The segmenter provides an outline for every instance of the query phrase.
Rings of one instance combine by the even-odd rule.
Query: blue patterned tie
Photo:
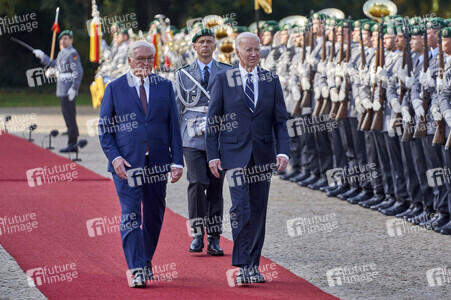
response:
[[[246,82],[245,91],[246,97],[246,101],[251,111],[254,112],[255,107],[254,85],[252,78],[252,74],[248,73]]]

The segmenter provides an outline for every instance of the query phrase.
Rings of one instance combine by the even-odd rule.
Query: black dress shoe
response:
[[[429,220],[435,216],[433,215],[435,215],[433,210],[432,207],[424,207],[423,212],[420,214],[411,218],[407,219],[410,223],[417,225],[418,225],[423,222],[425,222]]]
[[[337,195],[338,198],[344,200],[346,200],[353,197],[357,195],[361,192],[361,188],[359,187],[351,187],[351,189],[350,189],[344,193],[340,194]]]
[[[399,218],[403,218],[404,214],[405,215],[411,214],[409,213],[415,208],[416,204],[412,203],[410,203],[409,208],[403,212],[396,214],[395,217]]]
[[[424,224],[424,226],[426,229],[430,229],[436,231],[437,228],[440,228],[448,223],[450,219],[449,214],[442,213],[438,213],[436,218],[432,219],[429,223]]]
[[[402,218],[406,220],[410,218],[415,217],[419,215],[423,212],[423,206],[420,204],[415,204],[415,206],[409,211],[405,213],[402,217]]]
[[[379,211],[388,216],[395,216],[395,215],[406,211],[407,209],[408,211],[409,206],[407,202],[403,200],[397,200],[394,205],[386,209],[379,209],[381,210]]]
[[[77,152],[78,150],[77,145],[73,144],[69,144],[67,147],[60,149],[60,153]]]
[[[142,269],[138,271],[135,271],[133,280],[131,284],[130,283],[130,287],[135,288],[145,288],[146,286],[146,282],[144,273],[142,271]]]
[[[337,188],[333,190],[327,191],[326,190],[326,195],[329,197],[335,197],[340,194],[342,194],[348,191],[349,191],[349,185],[342,185]]]
[[[207,254],[213,256],[223,256],[224,254],[223,250],[219,245],[220,235],[218,234],[216,235],[208,236],[208,243]]]
[[[358,203],[366,201],[373,197],[373,193],[364,190],[357,195],[353,197],[347,199],[348,202],[352,204],[358,204]]]
[[[190,246],[189,252],[202,252],[204,245],[204,236],[202,235],[196,235],[193,239],[193,240]]]
[[[440,233],[442,229],[446,228],[447,226],[451,225],[451,219],[447,222],[449,223],[446,223],[440,226],[436,226],[434,229],[434,231],[438,232],[439,233]]]
[[[310,173],[308,172],[300,172],[299,174],[289,179],[289,181],[293,182],[297,182],[302,181],[308,178],[309,176],[310,178]]]
[[[319,177],[315,175],[310,175],[309,177],[301,181],[296,182],[301,186],[304,186],[305,187],[312,183],[317,182],[319,179]]]
[[[334,190],[340,187],[341,186],[333,186],[325,185],[327,186],[320,187],[319,190],[323,192],[327,192],[326,193]]]
[[[284,180],[288,180],[293,177],[297,176],[300,172],[298,169],[293,169],[292,171],[282,175],[280,175],[280,179]]]
[[[390,197],[386,197],[381,203],[371,206],[370,209],[374,210],[387,209],[393,206],[396,202],[396,198],[389,196]]]
[[[328,186],[328,181],[324,178],[320,178],[319,180],[314,183],[308,185],[307,187],[313,190],[318,190],[322,187]]]
[[[247,268],[240,268],[240,270],[237,276],[235,281],[237,286],[238,285],[249,284],[250,282],[250,280]]]
[[[375,194],[374,196],[366,201],[358,203],[363,207],[368,208],[372,206],[380,203],[385,200],[385,195],[383,194]]]
[[[149,262],[151,261],[147,262],[147,266],[144,268],[144,272],[147,280],[152,280],[153,278],[153,271],[151,262]]]
[[[441,231],[439,232],[446,235],[451,235],[451,220],[449,223],[442,227]]]
[[[249,279],[250,283],[265,283],[265,279],[263,275],[257,270],[259,269],[255,267],[251,269],[249,273]]]

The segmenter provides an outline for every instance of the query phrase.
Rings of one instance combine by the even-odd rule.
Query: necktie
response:
[[[251,111],[254,112],[255,107],[255,103],[254,96],[255,98],[254,91],[254,84],[252,78],[252,74],[250,74],[248,73],[246,82],[245,91],[246,97],[246,101]]]
[[[141,79],[140,90],[140,101],[142,105],[145,115],[147,111],[147,97],[144,86],[144,81],[145,80]]]
[[[204,74],[203,83],[204,87],[208,86],[209,79],[210,75],[208,66],[205,66],[204,69]]]

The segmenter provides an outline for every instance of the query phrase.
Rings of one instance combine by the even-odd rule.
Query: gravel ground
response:
[[[328,198],[325,194],[274,178],[272,182],[268,212],[266,237],[263,255],[272,260],[327,292],[343,299],[451,299],[451,237],[423,230],[409,224],[398,224],[400,220],[385,216],[379,213],[349,204],[336,198]],[[0,298],[38,298],[43,296],[37,289],[28,287],[25,274],[6,251],[0,246]],[[106,170],[107,161],[100,147],[97,136],[88,136],[92,129],[85,127],[88,121],[97,117],[98,112],[89,107],[78,107],[78,121],[81,137],[88,139],[88,145],[80,151],[80,164],[104,176],[111,177]],[[20,108],[2,109],[0,117],[11,114],[28,126],[30,118],[26,119],[26,114],[35,113],[31,118],[39,125],[33,134],[36,144],[42,145],[42,139],[51,129],[65,130],[64,123],[58,106],[48,108]],[[167,204],[169,208],[187,218],[186,178],[182,178],[178,183],[168,185]],[[59,135],[52,142],[56,148],[55,152],[66,144],[67,138]],[[231,205],[228,189],[224,187],[225,209],[226,213]],[[225,230],[224,237],[231,238],[230,230]],[[25,137],[21,131],[13,133]]]

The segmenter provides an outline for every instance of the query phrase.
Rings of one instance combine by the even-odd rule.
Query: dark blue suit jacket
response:
[[[240,71],[238,65],[233,68],[218,74],[215,78],[212,88],[207,120],[207,161],[220,158],[223,169],[243,168],[248,165],[252,152],[256,165],[261,165],[275,163],[277,154],[283,154],[290,155],[288,130],[286,126],[287,116],[283,94],[279,79],[276,74],[258,67],[259,82],[258,97],[255,112],[251,112],[246,101],[240,75]],[[221,127],[218,122],[225,123]],[[236,122],[234,127],[232,122]]]
[[[179,119],[172,85],[170,81],[155,74],[149,75],[149,102],[147,112],[144,112],[130,73],[128,72],[107,85],[103,99],[100,112],[99,137],[101,145],[109,161],[108,171],[115,172],[111,162],[120,155],[129,162],[132,168],[144,167],[147,144],[149,148],[149,166],[166,166],[172,163],[183,166],[183,152],[182,141],[179,126]]]

